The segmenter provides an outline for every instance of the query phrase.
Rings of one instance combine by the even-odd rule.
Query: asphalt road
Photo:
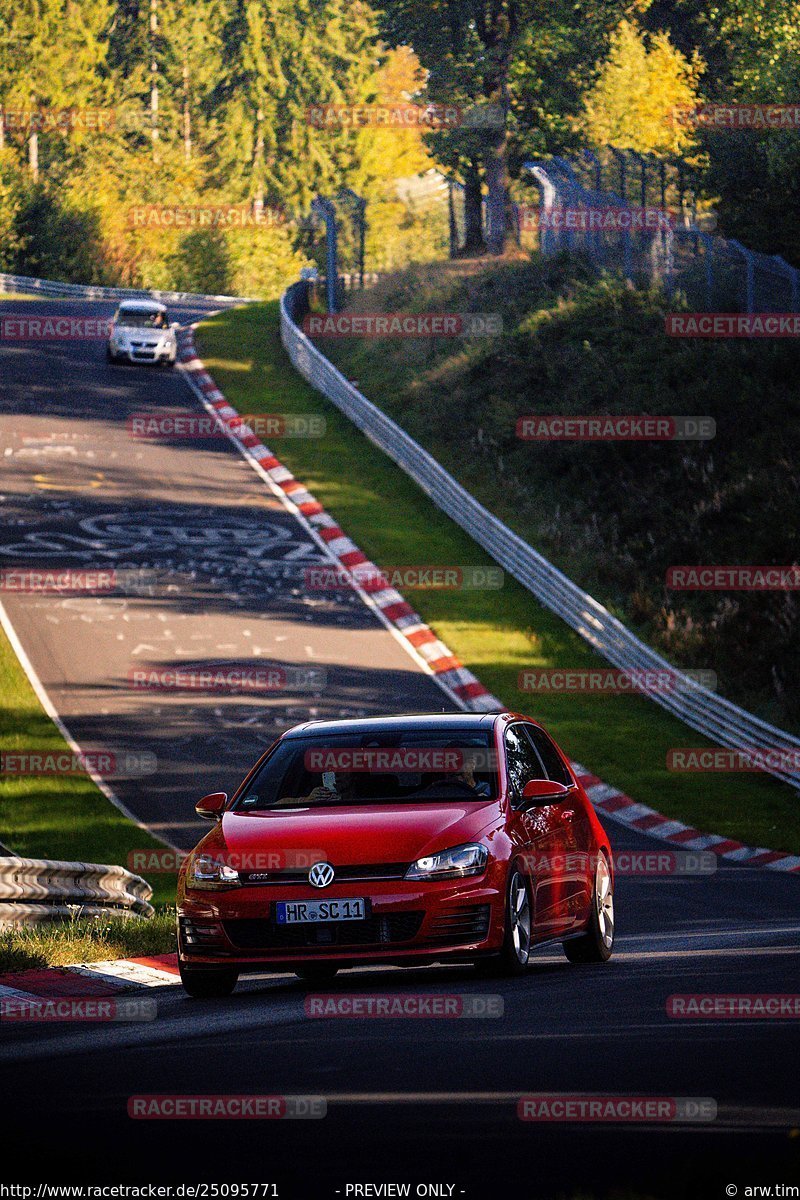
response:
[[[452,703],[354,593],[307,589],[307,569],[329,559],[226,438],[146,441],[131,435],[134,416],[204,412],[180,372],[106,363],[103,341],[0,342],[0,492],[4,515],[0,532],[0,571],[33,571],[116,572],[113,592],[65,595],[3,591],[0,598],[47,693],[80,748],[111,758],[113,769],[101,772],[124,805],[156,833],[188,849],[203,829],[192,808],[206,791],[233,790],[258,755],[284,729],[306,719],[449,709]],[[140,688],[131,672],[151,666],[162,672],[176,667],[196,679],[208,667],[266,672],[240,691],[188,690]],[[112,315],[113,304],[0,301],[0,314]],[[196,318],[198,310],[175,309],[173,316],[182,322]]]
[[[344,972],[326,992],[501,996],[504,1015],[489,1019],[319,1019],[305,1016],[306,986],[288,976],[249,978],[226,1001],[190,1002],[177,988],[147,992],[159,1002],[156,1020],[129,1025],[6,1025],[0,1032],[0,1083],[4,1181],[201,1182],[280,1181],[281,1198],[345,1197],[348,1183],[443,1184],[442,1196],[725,1196],[726,1185],[797,1185],[800,1160],[800,1057],[797,1019],[681,1020],[667,1015],[667,997],[679,994],[792,993],[799,990],[800,880],[723,864],[710,876],[620,876],[617,890],[618,950],[607,967],[572,967],[557,948],[542,948],[523,980],[489,982],[460,967]],[[56,597],[5,597],[16,628],[47,688],[80,744],[150,749],[159,756],[159,778],[116,779],[112,786],[142,818],[179,838],[193,797],[211,783],[230,786],[271,732],[315,709],[321,714],[443,707],[444,697],[367,611],[342,597],[321,602],[284,573],[288,551],[309,562],[317,551],[227,444],[137,445],[125,433],[126,416],[146,405],[185,410],[193,403],[179,376],[106,366],[99,344],[0,349],[5,507],[0,565],[153,564],[185,582],[167,598],[127,597],[119,613],[108,614],[109,598],[75,609]],[[158,663],[251,660],[256,644],[267,662],[325,666],[329,677],[321,694],[235,698],[142,695],[126,686],[132,659]],[[328,1116],[318,1120],[144,1121],[127,1117],[128,1098],[147,1094],[281,1094],[325,1097]],[[714,1120],[559,1124],[518,1120],[517,1099],[536,1092],[713,1100]],[[612,823],[609,828],[615,852],[661,847]]]

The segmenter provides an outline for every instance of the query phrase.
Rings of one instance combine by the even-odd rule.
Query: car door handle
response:
[[[561,817],[562,821],[566,823],[570,823],[573,821],[575,814],[574,810],[566,810],[562,812]]]

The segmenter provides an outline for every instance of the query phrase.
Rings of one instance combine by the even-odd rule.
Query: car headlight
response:
[[[480,844],[466,844],[420,858],[412,864],[406,874],[405,879],[448,879],[480,874],[485,868],[488,857],[487,848]]]
[[[212,855],[202,854],[192,859],[187,872],[187,886],[194,889],[217,890],[240,886],[241,882],[238,871]]]

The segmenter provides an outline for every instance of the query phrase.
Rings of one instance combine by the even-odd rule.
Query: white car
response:
[[[115,363],[121,361],[162,364],[173,366],[176,360],[177,350],[176,332],[177,323],[168,323],[166,307],[158,302],[147,300],[122,301],[115,313],[107,345],[107,357],[109,362]]]

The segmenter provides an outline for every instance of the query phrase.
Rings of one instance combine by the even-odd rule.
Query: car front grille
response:
[[[400,943],[412,940],[419,931],[424,915],[422,911],[406,911],[377,916],[373,915],[361,921],[332,922],[316,925],[280,925],[264,918],[247,918],[223,921],[223,929],[233,945],[239,949],[282,949],[336,946],[370,946]]]
[[[367,882],[403,879],[409,867],[409,863],[396,863],[392,864],[365,864],[342,866],[334,866],[335,874],[335,882]],[[240,872],[240,879],[244,886],[263,886],[272,884],[289,885],[309,885],[309,867],[275,870]]]

